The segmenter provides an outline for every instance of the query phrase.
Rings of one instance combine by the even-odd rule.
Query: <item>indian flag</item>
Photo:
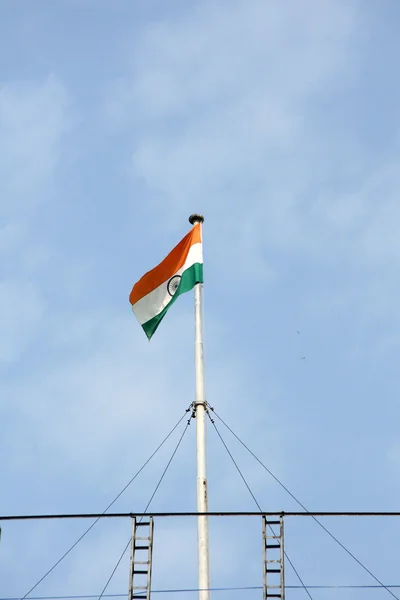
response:
[[[180,294],[191,290],[195,284],[203,282],[203,263],[201,229],[200,223],[196,223],[191,230],[158,266],[145,274],[133,287],[129,298],[134,313],[146,334],[149,340],[155,332],[166,313]]]

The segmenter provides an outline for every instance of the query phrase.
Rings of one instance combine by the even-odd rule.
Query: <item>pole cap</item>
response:
[[[204,218],[202,215],[198,214],[192,214],[189,218],[189,222],[193,225],[197,223],[202,223],[204,222]]]

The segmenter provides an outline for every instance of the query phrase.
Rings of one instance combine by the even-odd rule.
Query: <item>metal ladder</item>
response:
[[[152,559],[154,524],[152,517],[145,521],[138,521],[136,517],[132,517],[132,533],[130,559],[129,591],[128,600],[141,599],[150,600],[151,587]]]
[[[262,521],[263,547],[263,600],[270,598],[277,598],[284,600],[285,596],[284,569],[284,526],[282,515],[278,521],[268,521],[264,515]],[[279,526],[279,535],[275,535],[270,527]]]

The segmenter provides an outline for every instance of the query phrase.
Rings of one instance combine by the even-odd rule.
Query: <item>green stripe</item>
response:
[[[167,311],[175,301],[179,295],[189,291],[193,288],[196,283],[203,283],[203,265],[199,263],[196,263],[182,273],[180,284],[168,305],[157,315],[142,325],[143,328],[149,340],[155,332]]]

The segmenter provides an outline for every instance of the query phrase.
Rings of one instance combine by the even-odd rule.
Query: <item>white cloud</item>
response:
[[[34,338],[37,333],[44,311],[44,302],[39,292],[33,283],[24,281],[16,281],[9,280],[0,282],[0,363],[6,363],[17,360],[20,356],[33,342]]]
[[[388,474],[392,482],[397,486],[400,484],[399,470],[400,460],[400,440],[397,438],[389,439],[385,451],[385,470]]]
[[[382,165],[366,170],[363,149],[351,131],[320,130],[315,116],[321,111],[317,96],[335,85],[345,85],[357,62],[349,53],[357,33],[356,4],[332,1],[299,3],[254,2],[205,3],[170,21],[150,23],[135,40],[126,77],[121,79],[108,107],[124,126],[132,125],[133,164],[135,172],[153,191],[154,203],[168,204],[168,219],[176,222],[189,205],[199,207],[211,220],[206,223],[212,230],[214,221],[225,226],[220,238],[233,236],[237,243],[228,247],[235,265],[246,264],[250,274],[258,274],[265,283],[277,274],[267,258],[268,249],[300,252],[315,261],[328,260],[331,268],[344,261],[388,263],[397,259],[399,246],[397,233],[396,166]],[[351,173],[357,182],[352,192],[329,188],[335,169],[339,177]],[[229,263],[222,244],[213,259],[225,265]],[[307,108],[310,102],[316,104],[315,115]]]
[[[136,39],[133,54],[132,76],[124,81],[125,93],[112,103],[126,120],[133,120],[138,128],[137,148],[134,158],[135,168],[151,183],[163,186],[179,202],[190,184],[201,193],[210,176],[224,177],[238,167],[249,178],[249,172],[257,172],[267,150],[291,147],[301,128],[303,117],[297,101],[320,87],[322,82],[343,63],[346,45],[351,29],[353,12],[348,4],[326,1],[301,7],[295,2],[287,3],[284,8],[280,3],[252,1],[226,4],[209,3],[170,23],[149,25],[142,36]],[[177,188],[182,177],[181,189]]]
[[[59,159],[58,146],[61,136],[69,129],[66,115],[67,105],[67,95],[63,86],[56,77],[50,76],[42,83],[15,82],[6,84],[0,87],[0,171],[2,175],[2,204],[3,210],[9,203],[13,203],[23,194],[26,203],[32,202],[36,197],[34,186],[44,183],[52,173]],[[15,195],[9,199],[10,193]]]
[[[150,23],[136,39],[131,65],[133,82],[121,81],[127,93],[113,104],[114,108],[129,113],[122,116],[154,127],[154,120],[187,116],[196,118],[197,112],[205,112],[207,108],[214,113],[223,106],[236,108],[246,97],[265,109],[263,101],[267,100],[267,109],[273,101],[278,111],[282,110],[281,99],[291,100],[293,94],[298,95],[315,88],[321,79],[326,78],[344,56],[346,39],[352,27],[353,9],[348,3],[325,0],[316,6],[314,2],[288,2],[284,7],[278,2],[263,2],[253,0],[249,2],[237,1],[233,2],[205,3],[184,13],[171,21]]]
[[[135,39],[131,55],[125,62],[126,76],[119,81],[108,105],[112,118],[125,128],[131,125],[134,173],[146,182],[161,210],[166,208],[166,222],[176,222],[193,207],[205,213],[210,229],[219,225],[218,252],[212,252],[218,264],[242,266],[261,283],[269,282],[276,274],[266,255],[269,249],[307,249],[320,222],[311,228],[307,218],[315,201],[310,192],[317,172],[331,169],[332,158],[326,155],[332,150],[322,139],[306,104],[337,79],[345,78],[352,65],[347,55],[354,25],[354,5],[349,3],[331,1],[298,3],[252,2],[205,3],[170,21],[150,23]],[[228,244],[227,238],[235,238],[235,244]],[[323,234],[317,234],[320,245]],[[223,251],[229,247],[229,257]]]
[[[57,77],[51,76],[42,82],[7,82],[0,86],[0,252],[2,256],[2,271],[0,275],[0,360],[5,362],[16,361],[33,342],[39,325],[44,315],[45,303],[40,285],[35,280],[34,274],[47,258],[48,250],[39,236],[32,233],[34,210],[49,201],[48,190],[60,157],[60,142],[69,126],[67,94]]]
[[[325,284],[324,290],[312,289],[304,302],[309,306],[324,302],[315,310],[330,316],[348,314],[357,306],[355,320],[362,331],[385,318],[398,320],[398,287],[394,278],[400,252],[397,159],[396,151],[386,159],[372,160],[371,147],[365,148],[356,128],[346,127],[338,116],[332,126],[326,104],[332,90],[340,100],[340,91],[350,94],[349,82],[356,77],[363,59],[352,50],[361,37],[356,3],[334,2],[258,2],[208,3],[186,11],[179,18],[149,24],[135,39],[131,55],[124,59],[126,75],[119,82],[109,107],[115,122],[131,129],[134,174],[145,180],[152,193],[152,202],[165,212],[167,223],[178,223],[193,207],[205,213],[206,258],[212,256],[213,268],[229,274],[245,273],[255,290],[284,277],[272,256],[297,256],[299,270],[310,266],[328,273],[354,273],[338,282]],[[388,353],[396,341],[381,329],[374,348]]]
[[[166,426],[183,414],[193,400],[192,387],[194,369],[191,353],[186,353],[191,344],[191,328],[186,327],[191,317],[182,310],[180,315],[171,313],[163,324],[163,333],[149,345],[131,314],[122,319],[105,313],[68,320],[68,325],[55,321],[52,325],[52,335],[48,341],[53,358],[45,370],[30,374],[26,380],[8,388],[8,395],[14,398],[14,410],[18,410],[22,428],[28,420],[45,448],[50,448],[65,461],[84,471],[93,463],[94,459],[107,458],[120,451],[130,437],[138,442],[148,438],[147,428],[151,426],[151,435],[157,437],[166,432]],[[230,376],[231,385],[228,389],[224,382],[224,373],[213,369],[209,374],[217,389],[225,389],[221,402],[226,401],[226,395],[240,385],[236,377]],[[168,339],[175,335],[176,342],[175,351],[170,355]],[[25,299],[21,290],[14,290],[15,298]],[[12,339],[10,333],[3,339]],[[135,339],[141,348],[135,347]],[[32,445],[38,441],[31,438]],[[97,468],[102,469],[100,460]]]
[[[8,223],[0,229],[0,253],[5,253],[9,251],[11,252],[14,251],[24,237],[25,229],[24,227],[17,223]]]

